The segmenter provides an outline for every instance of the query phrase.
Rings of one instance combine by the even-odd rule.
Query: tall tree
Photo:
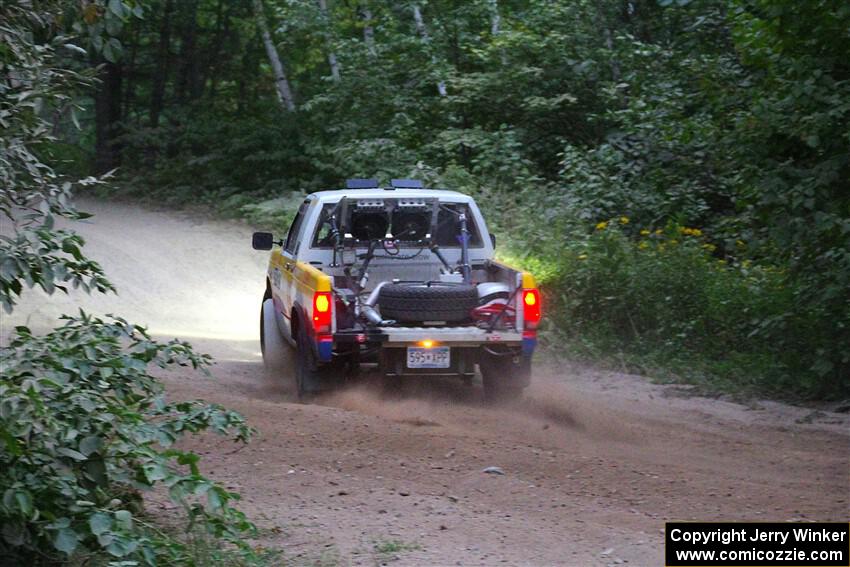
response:
[[[326,0],[317,0],[322,18],[322,23],[324,30],[325,41],[328,45],[328,61],[331,71],[332,78],[336,82],[340,82],[340,73],[339,66],[335,52],[334,52],[332,43],[333,35],[331,31],[333,28],[333,23],[330,18]]]
[[[605,7],[601,4],[597,4],[598,21],[603,33],[605,42],[605,46],[608,54],[611,71],[611,77],[614,83],[620,83],[621,71],[619,62],[617,58],[618,56],[614,49],[614,44],[613,35],[607,14],[605,12]]]
[[[120,149],[117,143],[121,118],[122,67],[118,63],[101,60],[101,66],[98,75],[99,80],[95,92],[95,172],[100,175],[117,167],[120,162]]]
[[[173,10],[173,0],[165,0],[162,11],[159,34],[159,40],[156,61],[156,71],[153,77],[149,115],[150,126],[154,128],[158,127],[161,112],[163,108],[165,91],[170,67],[171,55],[170,51],[171,39],[171,18]]]
[[[500,33],[500,24],[501,20],[498,3],[498,0],[489,0],[490,17],[491,25],[491,35],[495,36]]]
[[[291,88],[288,80],[286,76],[283,63],[272,40],[265,15],[264,8],[262,0],[254,0],[253,5],[254,13],[256,22],[261,34],[262,40],[274,74],[274,79],[280,103],[286,111],[291,112],[296,110]]]
[[[416,29],[427,49],[430,51],[430,37],[421,12],[420,6],[415,2],[412,6]],[[447,91],[446,84],[443,79],[439,79],[437,83],[437,89],[440,96],[447,96]],[[431,59],[432,63],[436,63],[436,57],[432,54]]]
[[[363,21],[363,38],[370,55],[374,57],[376,54],[373,23],[372,24],[373,16],[372,11],[366,3],[360,7],[359,14]]]
[[[180,59],[177,71],[177,76],[175,90],[175,99],[178,104],[194,99],[199,95],[198,74],[198,67],[196,53],[197,20],[198,0],[186,0],[181,6],[182,19],[181,17]]]

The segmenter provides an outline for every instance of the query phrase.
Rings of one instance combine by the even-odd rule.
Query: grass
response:
[[[389,540],[378,540],[374,542],[373,548],[376,553],[384,555],[421,550],[422,546],[417,543],[409,543],[399,540],[391,539]]]

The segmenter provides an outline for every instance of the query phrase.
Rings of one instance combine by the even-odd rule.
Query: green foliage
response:
[[[0,348],[0,552],[3,563],[27,565],[63,563],[205,565],[227,559],[250,562],[257,558],[244,540],[255,528],[231,503],[239,497],[201,475],[197,455],[173,446],[184,434],[212,431],[245,443],[252,432],[239,415],[198,401],[166,403],[162,385],[148,372],[149,366],[204,366],[210,360],[182,342],[156,343],[142,329],[121,319],[105,321],[82,314],[49,334],[35,337],[26,326],[17,328],[9,346]],[[0,303],[8,314],[26,287],[40,286],[48,294],[71,287],[104,292],[114,289],[98,264],[84,255],[82,238],[69,229],[57,228],[57,220],[73,221],[89,217],[72,206],[72,190],[101,183],[101,179],[66,180],[48,164],[56,147],[57,116],[69,115],[76,124],[76,94],[89,85],[92,72],[74,72],[62,53],[86,52],[57,32],[64,17],[77,17],[60,2],[9,1],[0,5],[0,103],[0,216],[3,222],[0,238]],[[84,24],[91,27],[89,38],[110,62],[118,59],[116,42],[98,45],[97,38],[121,32],[114,19],[127,18],[134,4],[112,1],[82,3]],[[179,535],[144,514],[141,494],[159,486],[181,509],[186,532]]]
[[[305,195],[298,193],[293,193],[289,195],[257,203],[253,202],[247,202],[237,209],[245,219],[255,225],[269,227],[283,235],[288,229],[300,205],[305,200]]]
[[[735,134],[744,143],[736,153],[748,191],[742,192],[742,202],[751,208],[753,229],[748,232],[757,253],[787,263],[795,284],[794,308],[773,322],[778,336],[791,321],[811,320],[809,332],[817,339],[809,346],[817,351],[817,360],[811,369],[818,377],[845,380],[850,372],[850,355],[845,346],[850,340],[850,211],[850,64],[850,40],[846,32],[850,23],[850,6],[843,2],[825,0],[808,3],[758,1],[738,6],[733,19],[735,43],[745,50],[744,61],[759,71],[757,84],[750,94],[748,112]],[[786,339],[782,342],[785,348],[800,348]]]
[[[93,53],[101,54],[106,61],[113,63],[119,62],[123,54],[123,47],[119,38],[126,24],[133,18],[142,19],[144,15],[144,0],[93,0],[80,4],[80,14],[66,12],[65,17],[73,20],[72,28],[75,34],[86,39],[89,48]]]
[[[414,543],[407,543],[401,540],[391,539],[389,540],[379,540],[374,543],[374,551],[381,555],[395,554],[396,553],[414,551],[422,549],[421,545]]]
[[[201,369],[210,358],[194,353],[188,344],[176,341],[163,344],[151,340],[142,328],[120,319],[104,321],[82,313],[47,335],[35,336],[25,327],[18,327],[9,347],[0,350],[3,380],[0,386],[0,433],[4,447],[0,454],[0,517],[3,525],[0,554],[23,563],[71,558],[82,561],[99,554],[149,565],[192,563],[187,542],[167,534],[145,515],[138,494],[162,485],[191,525],[199,526],[204,533],[230,543],[249,556],[252,551],[242,539],[253,532],[253,526],[230,504],[237,496],[200,474],[197,455],[174,447],[184,435],[209,430],[245,443],[252,432],[239,415],[199,401],[167,403],[162,384],[149,373],[149,367],[189,366]]]
[[[707,241],[702,231],[673,224],[654,230],[634,228],[627,216],[600,222],[590,234],[573,234],[555,272],[543,273],[546,298],[556,333],[578,352],[595,356],[601,352],[630,354],[646,360],[690,360],[734,390],[765,393],[780,398],[841,396],[850,386],[847,382],[836,382],[815,370],[823,354],[815,349],[825,338],[812,332],[822,323],[817,312],[794,318],[788,315],[795,312],[796,291],[787,271],[730,256],[723,260],[715,257],[716,246]]]
[[[75,287],[105,291],[113,289],[97,263],[84,257],[80,250],[83,240],[73,232],[55,227],[56,218],[79,219],[86,218],[69,202],[74,183],[62,180],[41,158],[55,139],[45,115],[48,110],[77,111],[72,98],[74,91],[88,84],[89,76],[60,67],[56,61],[56,48],[75,48],[70,38],[60,36],[47,43],[38,43],[29,28],[49,25],[50,15],[25,10],[25,6],[13,3],[3,8],[8,22],[0,28],[0,73],[17,79],[0,82],[0,122],[5,130],[0,140],[0,217],[13,228],[11,232],[0,235],[0,303],[7,314],[24,288],[38,285],[48,293],[67,290],[63,283],[70,282]],[[88,186],[100,182],[92,177],[76,182],[77,186]]]
[[[0,303],[6,313],[11,313],[17,296],[21,295],[24,285],[31,288],[37,285],[50,295],[57,289],[67,293],[69,289],[62,283],[70,282],[73,289],[81,288],[87,292],[94,290],[101,292],[114,290],[113,286],[105,277],[98,263],[85,257],[81,250],[84,240],[72,231],[54,229],[53,215],[39,212],[30,215],[23,225],[19,224],[13,236],[0,235]],[[85,214],[74,211],[63,215],[78,219],[85,218]],[[23,220],[19,210],[15,217],[16,221]]]

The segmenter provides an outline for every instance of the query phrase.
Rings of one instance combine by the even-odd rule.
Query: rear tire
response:
[[[276,373],[291,368],[292,349],[286,342],[281,334],[277,324],[274,302],[272,298],[265,298],[262,304],[260,315],[260,340],[264,366],[267,371]]]
[[[310,340],[303,331],[299,331],[297,340],[296,359],[296,370],[295,374],[298,399],[304,401],[309,399],[319,393],[328,386],[330,366],[320,366]]]

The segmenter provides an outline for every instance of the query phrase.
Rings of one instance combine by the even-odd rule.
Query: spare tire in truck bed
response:
[[[457,322],[469,320],[471,311],[478,306],[478,294],[475,286],[467,284],[455,284],[440,282],[400,282],[388,284],[381,288],[378,303],[381,315],[385,319],[393,319],[400,322],[411,322],[434,321]]]

